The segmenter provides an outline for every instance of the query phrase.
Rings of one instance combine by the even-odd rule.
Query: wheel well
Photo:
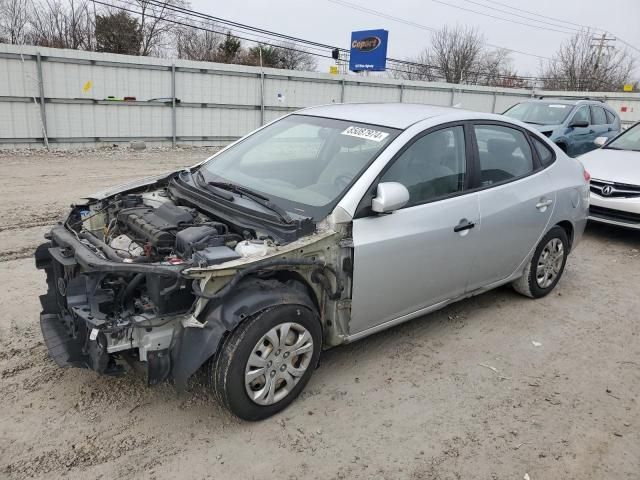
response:
[[[313,303],[319,315],[321,315],[320,304],[315,291],[314,290],[304,277],[297,272],[289,270],[278,270],[274,272],[272,278],[276,279],[282,283],[292,280],[302,284],[305,288],[309,297]]]
[[[568,221],[562,221],[556,224],[556,226],[558,226],[564,229],[569,241],[569,249],[570,251],[572,246],[573,240],[573,225]]]

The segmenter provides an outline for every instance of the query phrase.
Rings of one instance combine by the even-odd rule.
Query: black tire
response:
[[[569,243],[566,231],[562,228],[558,226],[554,226],[541,240],[536,248],[531,260],[525,269],[522,277],[513,282],[512,286],[518,293],[533,298],[540,298],[545,296],[551,292],[555,287],[560,279],[564,270],[569,250]],[[536,273],[541,256],[547,245],[555,239],[559,240],[562,244],[563,252],[563,256],[560,268],[550,284],[543,287],[538,281]]]
[[[221,404],[228,408],[231,412],[242,419],[252,421],[262,420],[279,412],[285,408],[298,396],[309,380],[318,363],[321,349],[322,335],[321,327],[317,315],[306,307],[299,305],[288,305],[284,304],[265,310],[244,321],[226,338],[220,351],[210,363],[206,372],[209,383]],[[313,351],[306,371],[287,395],[275,403],[268,405],[260,405],[250,398],[245,385],[245,370],[249,356],[260,340],[273,328],[288,322],[298,323],[309,332],[313,341]]]

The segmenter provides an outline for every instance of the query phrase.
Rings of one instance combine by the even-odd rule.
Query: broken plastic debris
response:
[[[534,347],[538,347],[542,346],[542,343],[538,342],[534,340],[532,340],[532,343]]]

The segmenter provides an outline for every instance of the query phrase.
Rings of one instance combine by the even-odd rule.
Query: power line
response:
[[[539,17],[552,20],[574,26],[579,27],[578,31],[587,30],[606,33],[617,37],[617,40],[626,46],[640,52],[640,48],[637,47],[627,42],[612,32],[605,29],[568,21],[554,17],[544,15],[512,6],[495,0],[482,0],[482,1],[501,6],[514,10]],[[462,0],[465,1],[472,1],[470,0]]]
[[[519,8],[503,3],[493,0],[483,0],[493,4],[502,6],[514,10],[532,15],[551,20],[579,27],[582,29],[604,31],[604,29],[596,29],[592,27],[585,25],[564,20],[554,17],[544,15],[540,14],[530,11]]]
[[[481,15],[500,20],[542,30],[550,31],[565,34],[569,34],[572,32],[569,32],[531,24],[493,15],[487,13],[453,4],[440,0],[430,0],[432,1],[446,6]]]
[[[424,25],[402,18],[394,16],[375,10],[368,8],[343,0],[327,0],[327,1],[349,8],[362,11],[379,17],[388,19],[411,26],[432,32],[438,31],[436,30],[438,29]],[[515,49],[489,43],[486,43],[486,45],[493,48],[502,49],[511,52],[550,61],[555,61],[551,58]]]
[[[578,32],[582,31],[582,29],[578,29],[555,23],[548,22],[543,20],[539,20],[526,15],[522,15],[505,10],[493,7],[488,6],[484,4],[474,0],[462,0],[472,4],[477,5],[483,8],[491,8],[495,11],[503,13],[520,18],[548,25],[573,31]]]
[[[185,23],[184,18],[179,17],[180,21],[164,17],[159,17],[148,12],[144,12],[147,17],[165,21],[169,23],[222,35],[226,35],[226,32],[215,30],[209,26],[195,25],[192,23]],[[312,55],[325,58],[332,58],[331,56],[312,52],[305,50],[265,42],[261,42],[252,38],[237,35],[233,35],[237,38],[243,40],[283,49],[288,50],[306,53]],[[436,71],[443,71],[441,67],[435,65],[423,64],[406,60],[387,58],[388,62],[405,66],[424,69],[432,69]],[[514,81],[535,81],[545,80],[545,77],[540,77],[496,74],[491,76],[497,79],[502,79]],[[273,33],[279,37],[284,37],[297,40],[299,44],[309,42],[317,45],[323,45],[316,42],[312,42],[278,33],[245,25],[242,25],[244,29]],[[191,14],[191,10],[180,7],[171,8],[172,11],[198,17],[202,22],[202,19],[209,20],[209,15],[198,12]],[[97,3],[101,5],[114,8],[138,15],[142,15],[142,12],[121,6],[97,0],[93,0]],[[414,74],[417,72],[410,70],[405,70],[401,68],[387,67],[387,70],[408,74]],[[464,71],[468,75],[476,75],[480,76],[487,75],[486,71]],[[150,4],[156,4],[156,6],[165,6],[165,3],[155,0],[146,0]],[[349,52],[345,48],[339,50]],[[555,79],[565,81],[567,79]],[[327,46],[331,49],[336,47]]]
[[[330,49],[337,49],[348,54],[350,51],[346,49],[287,35],[231,21],[200,12],[197,12],[187,8],[168,4],[159,0],[147,0],[148,3],[177,12],[186,13],[193,16],[222,23],[241,26],[240,28],[252,31],[257,31],[283,38],[302,44],[309,44],[324,47]],[[419,68],[427,67],[435,70],[442,71],[441,67],[434,65],[428,65],[416,62],[406,60],[402,60],[388,57],[387,61],[398,64],[411,66]],[[506,78],[513,79],[514,75],[493,75],[497,78]],[[468,74],[483,75],[487,72],[473,71],[469,71]],[[411,73],[413,72],[390,68],[391,70],[400,71],[406,73]],[[326,55],[319,55],[326,58]],[[532,79],[538,77],[528,77]],[[517,76],[517,78],[526,78]]]

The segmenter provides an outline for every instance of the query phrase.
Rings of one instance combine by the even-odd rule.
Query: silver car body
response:
[[[529,176],[493,187],[464,193],[451,198],[399,210],[389,215],[353,219],[354,270],[349,342],[442,307],[459,299],[474,295],[512,281],[521,275],[541,237],[553,226],[561,222],[571,223],[573,247],[579,241],[585,228],[588,205],[588,186],[584,180],[580,164],[567,156],[556,146],[541,135],[535,136],[554,150],[557,159],[552,165]],[[362,198],[384,168],[405,145],[420,133],[443,124],[470,121],[495,121],[518,126],[535,134],[535,129],[504,116],[422,105],[381,104],[377,105],[336,105],[305,109],[304,114],[358,121],[398,128],[404,130],[373,163],[346,194],[336,207],[336,214],[350,222]],[[474,221],[477,228],[456,234],[452,228],[463,218]],[[538,203],[551,200],[548,208],[537,208]]]
[[[225,298],[226,309],[207,311],[208,299],[233,283],[233,279],[268,260],[309,260],[322,263],[337,272],[332,287],[337,294],[328,295],[309,268],[293,272],[310,290],[321,320],[325,348],[352,341],[435,310],[456,301],[513,281],[522,276],[543,236],[557,224],[567,231],[571,249],[581,240],[586,223],[589,203],[589,187],[581,164],[563,153],[557,146],[525,124],[502,116],[434,106],[403,104],[343,104],[309,108],[293,114],[321,117],[397,129],[399,133],[349,185],[326,218],[315,219],[315,231],[289,243],[264,245],[261,252],[210,266],[187,266],[179,275],[197,284],[201,293],[190,310],[165,318],[153,329],[136,328],[133,336],[105,338],[104,353],[109,355],[137,348],[140,360],[157,359],[157,353],[173,348],[177,337],[182,343],[171,375],[180,385],[215,353],[225,331],[232,331],[253,309],[266,308],[259,295],[248,296],[236,289]],[[378,185],[382,172],[419,136],[444,126],[464,126],[463,131],[471,131],[474,123],[515,128],[540,141],[552,152],[552,162],[513,179],[464,190],[430,202],[401,207],[390,213],[363,213],[359,209]],[[100,268],[144,272],[171,268],[165,264],[143,265],[116,263],[97,256],[62,224],[53,228],[50,236],[59,246],[68,246],[78,260],[94,269]],[[165,177],[153,177],[94,195],[84,209],[91,213],[83,223],[88,231],[101,232],[105,224],[99,203],[119,193],[144,192],[145,197],[156,195],[149,189],[180,173],[176,172]],[[44,243],[36,253],[36,261],[54,280],[53,259],[49,257],[50,243]],[[478,161],[473,135],[465,135],[465,163],[475,171]],[[61,312],[47,310],[43,302],[42,325],[58,322]],[[75,309],[76,316],[93,328],[95,319],[83,309]],[[55,282],[50,281],[50,295],[56,295]],[[338,287],[338,276],[344,277],[344,289]],[[269,301],[282,303],[283,299],[273,297]],[[166,378],[164,370],[159,375],[155,380]],[[233,144],[207,160],[213,160]],[[457,230],[465,221],[469,228]]]
[[[592,177],[591,186],[591,207],[589,215],[589,219],[593,221],[640,230],[640,152],[636,151],[614,150],[605,148],[593,151],[579,158]]]

